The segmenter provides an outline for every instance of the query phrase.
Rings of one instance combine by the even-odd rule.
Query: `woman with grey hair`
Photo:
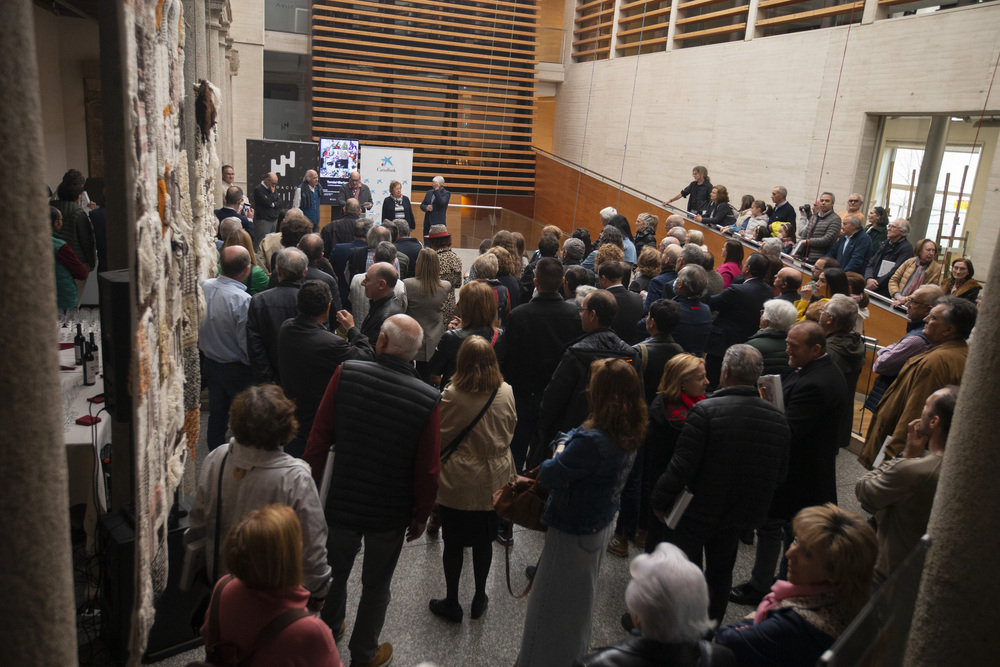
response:
[[[714,626],[708,617],[708,589],[702,572],[674,544],[659,543],[653,553],[636,557],[629,566],[632,579],[626,590],[625,599],[634,626],[641,633],[575,661],[574,667],[599,667],[708,666],[735,665],[735,660],[729,650],[705,641],[702,637]]]
[[[642,252],[643,247],[648,246],[653,247],[655,250],[657,246],[655,235],[659,220],[657,216],[648,212],[643,212],[638,215],[636,219],[636,232],[634,242],[637,254]]]
[[[763,375],[777,374],[783,378],[792,373],[795,369],[789,365],[789,359],[786,349],[786,337],[789,330],[796,322],[798,315],[795,306],[787,301],[779,299],[773,299],[764,303],[763,312],[760,321],[760,330],[748,340],[747,344],[757,349],[762,354],[764,363]]]

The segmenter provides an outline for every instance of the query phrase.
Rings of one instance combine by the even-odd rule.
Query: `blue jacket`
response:
[[[873,250],[871,237],[859,230],[847,244],[848,237],[844,234],[830,250],[826,256],[836,258],[843,271],[864,274],[872,254]]]
[[[763,622],[756,624],[738,623],[720,628],[713,641],[730,649],[735,656],[738,665],[752,665],[759,667],[793,665],[813,665],[834,642],[834,638],[809,623],[792,608],[785,607],[772,610]]]
[[[570,438],[561,454],[540,464],[539,483],[552,490],[542,515],[542,522],[551,527],[570,534],[596,533],[610,524],[618,508],[621,493],[635,458],[635,452],[626,452],[615,445],[610,437],[602,430],[578,427],[569,432]]]

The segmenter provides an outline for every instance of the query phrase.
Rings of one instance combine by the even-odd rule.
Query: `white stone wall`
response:
[[[844,59],[848,28],[843,27],[573,65],[568,51],[565,82],[559,86],[553,144],[555,154],[650,194],[667,198],[690,182],[691,166],[707,165],[712,183],[726,185],[733,197],[745,192],[765,196],[775,184],[787,186],[792,204],[812,202],[820,188],[834,191],[841,199],[854,190],[867,191],[877,125],[866,114],[939,113],[978,116],[982,110],[1000,43],[1000,3],[851,26]],[[995,152],[972,256],[979,272],[986,273],[1000,225],[1000,158]],[[1000,113],[1000,82],[996,82],[987,112]],[[565,27],[572,32],[573,8],[568,1]],[[843,61],[843,73],[831,126],[831,112]],[[824,161],[828,130],[831,139]]]
[[[263,174],[246,174],[246,140],[263,138],[263,62],[264,40],[264,3],[259,0],[231,0],[232,14],[232,23],[229,28],[229,35],[233,42],[233,48],[238,52],[239,66],[238,73],[232,79],[231,106],[231,144],[220,149],[220,157],[225,161],[229,157],[236,173],[236,183],[248,193],[261,179]]]

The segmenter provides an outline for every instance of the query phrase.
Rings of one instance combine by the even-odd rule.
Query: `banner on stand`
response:
[[[389,186],[392,181],[399,181],[402,186],[402,194],[411,199],[413,149],[409,148],[381,146],[366,146],[362,145],[360,149],[361,153],[361,181],[371,189],[375,211],[381,211],[381,205],[384,199],[389,196]]]

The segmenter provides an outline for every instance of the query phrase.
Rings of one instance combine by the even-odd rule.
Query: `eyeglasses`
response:
[[[851,203],[861,203],[861,200],[859,199],[849,199],[848,202]]]
[[[577,307],[578,314],[586,311],[592,311],[594,310],[589,308],[583,307]]]

